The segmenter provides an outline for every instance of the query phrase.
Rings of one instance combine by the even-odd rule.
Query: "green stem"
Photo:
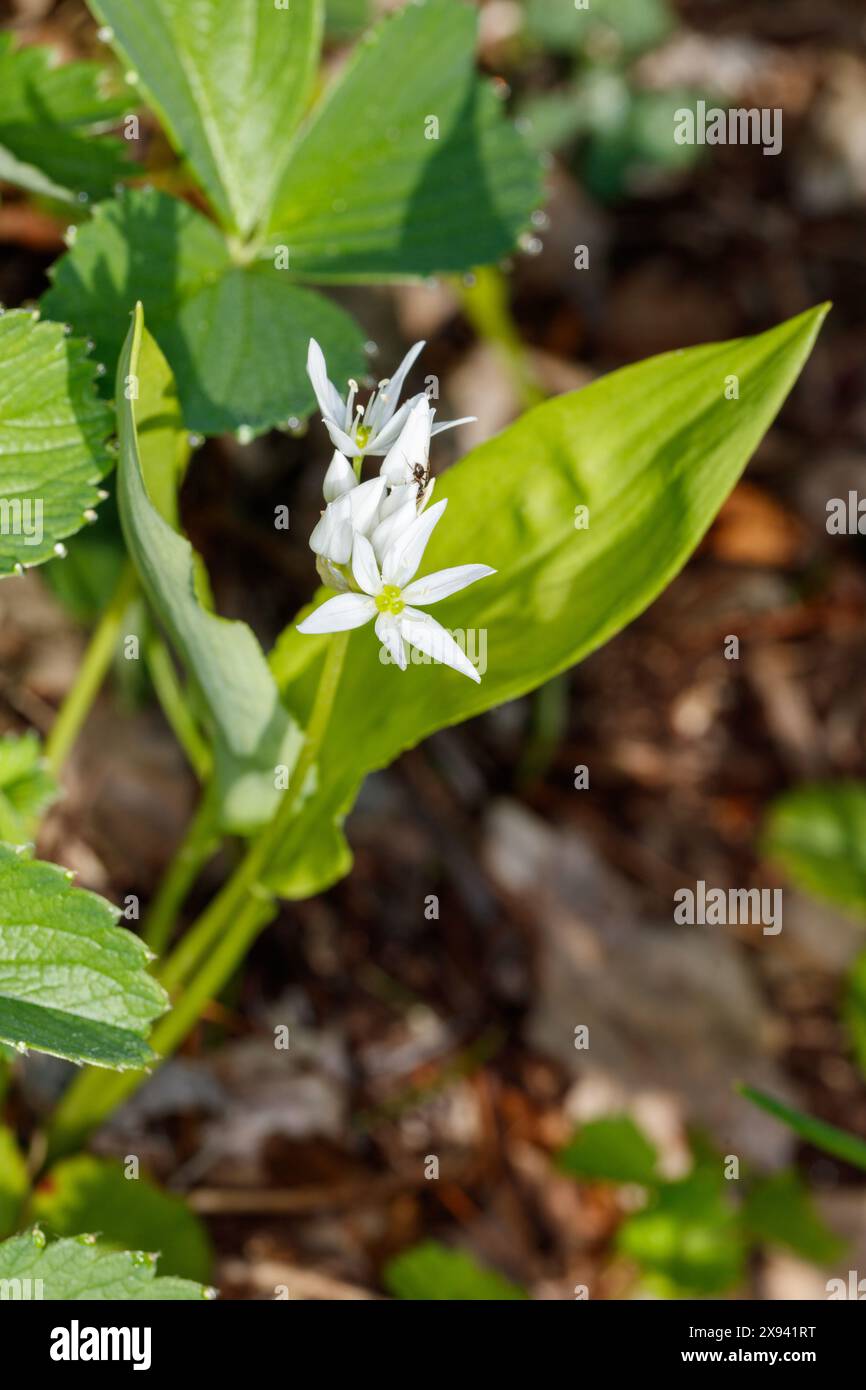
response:
[[[169,942],[179,911],[204,865],[216,851],[221,839],[218,823],[218,807],[215,789],[212,783],[206,790],[192,819],[183,840],[172,861],[150,905],[142,925],[142,937],[154,954],[161,955]]]
[[[59,775],[84,723],[109,669],[120,634],[124,615],[137,590],[137,576],[131,564],[126,562],[113,595],[90,639],[86,652],[73,684],[65,698],[46,741],[45,753],[51,770],[55,776]]]
[[[547,397],[537,378],[511,311],[508,282],[500,270],[492,265],[475,270],[472,284],[456,281],[456,289],[465,314],[478,336],[496,348],[515,384],[524,408],[528,409],[540,403]]]
[[[199,781],[205,783],[210,773],[212,761],[209,749],[190,710],[188,700],[182,687],[166,644],[160,635],[154,632],[148,638],[145,648],[145,658],[154,689],[165,716]]]
[[[306,731],[304,744],[277,812],[252,845],[231,878],[172,953],[159,977],[166,987],[175,988],[189,979],[189,985],[174,1003],[173,1011],[155,1028],[151,1041],[160,1061],[171,1055],[197,1021],[206,1003],[224,988],[260,930],[274,913],[273,897],[263,881],[295,813],[298,800],[316,760],[331,717],[350,634],[340,632],[331,638]],[[72,1083],[55,1111],[50,1138],[50,1158],[75,1146],[145,1080],[147,1075],[137,1071],[107,1075],[91,1068]]]

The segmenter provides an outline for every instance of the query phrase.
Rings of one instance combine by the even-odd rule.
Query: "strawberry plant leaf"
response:
[[[57,783],[49,771],[38,735],[28,732],[21,736],[8,735],[0,739],[0,841],[20,844],[33,839],[42,816],[58,795]]]
[[[0,178],[41,195],[68,202],[110,196],[117,181],[135,172],[135,166],[128,161],[125,142],[98,132],[128,110],[129,95],[111,96],[104,91],[105,72],[97,63],[81,62],[54,66],[50,51],[38,45],[15,49],[11,34],[0,34]]]
[[[27,1289],[20,1296],[50,1301],[109,1300],[143,1301],[194,1300],[213,1297],[213,1291],[193,1281],[169,1276],[157,1277],[158,1255],[141,1251],[115,1251],[104,1249],[91,1234],[49,1242],[38,1226],[0,1243],[0,1281],[18,1281]]]
[[[112,41],[126,63],[137,75],[144,93],[162,121],[177,151],[188,161],[219,218],[228,229],[247,236],[266,212],[284,160],[289,138],[303,111],[316,71],[322,31],[322,0],[293,0],[286,6],[254,0],[209,0],[195,5],[183,0],[90,0],[90,8],[112,31]]]
[[[154,1059],[145,1037],[153,1020],[165,1011],[168,996],[146,970],[148,952],[140,939],[118,925],[119,911],[105,899],[73,886],[70,875],[58,866],[35,860],[5,845],[0,845],[0,1039],[23,1050],[31,1048],[73,1061],[117,1069],[142,1068]]]
[[[403,1300],[489,1301],[516,1301],[526,1299],[526,1292],[495,1271],[481,1265],[467,1252],[452,1249],[434,1240],[427,1240],[389,1260],[383,1273],[383,1280],[390,1293]]]
[[[84,1230],[97,1232],[102,1249],[152,1248],[159,1252],[161,1272],[203,1282],[209,1278],[212,1262],[211,1246],[205,1228],[179,1195],[164,1191],[143,1177],[127,1177],[119,1163],[82,1154],[62,1161],[50,1168],[35,1190],[27,1214],[51,1235],[70,1236]]]
[[[285,273],[264,262],[237,265],[219,229],[186,203],[153,190],[127,190],[114,200],[98,205],[90,222],[79,228],[74,247],[50,269],[53,284],[42,300],[45,314],[66,319],[94,340],[102,360],[114,367],[123,343],[129,314],[139,300],[143,303],[149,328],[173,369],[187,427],[204,434],[243,430],[256,432],[308,412],[315,399],[304,368],[309,337],[319,339],[340,377],[363,373],[363,335],[345,311],[318,293],[291,283]]]
[[[52,559],[62,542],[87,524],[101,495],[99,483],[113,462],[105,444],[113,423],[110,408],[97,397],[94,388],[96,369],[82,341],[65,336],[61,323],[40,322],[28,311],[11,311],[0,316],[0,562],[0,578]]]
[[[866,785],[852,781],[801,786],[784,794],[773,803],[767,820],[762,846],[765,854],[784,868],[796,886],[812,896],[835,904],[858,916],[866,916]]]
[[[669,353],[617,371],[582,390],[545,403],[463,459],[437,483],[436,498],[449,497],[449,507],[424,556],[428,573],[460,563],[468,556],[497,570],[495,577],[442,603],[435,616],[486,661],[482,681],[476,685],[444,665],[422,663],[403,672],[381,661],[379,645],[366,628],[353,632],[318,773],[318,786],[285,842],[283,863],[273,882],[288,896],[294,895],[293,875],[302,874],[309,892],[304,847],[320,835],[331,835],[355,799],[361,779],[438,730],[526,693],[584,658],[636,617],[667,586],[695,549],[778,411],[809,355],[826,309],[816,308],[756,337]],[[297,718],[306,723],[327,638],[300,635],[292,623],[272,655],[272,666]],[[739,380],[739,399],[726,399],[725,382],[734,374]],[[320,888],[340,872],[335,862]]]
[[[119,433],[118,500],[127,546],[149,600],[202,695],[212,727],[217,782],[220,790],[224,827],[247,833],[269,820],[281,796],[274,776],[277,766],[293,767],[303,737],[281,702],[278,689],[255,635],[243,622],[226,620],[204,609],[198,597],[194,553],[190,543],[164,519],[149,496],[142,471],[134,399],[140,380],[144,319],[139,305],[118,366],[118,423]]]
[[[475,62],[476,11],[461,0],[425,0],[409,5],[367,33],[349,63],[298,136],[284,169],[269,222],[269,242],[288,247],[290,272],[310,279],[362,279],[461,270],[493,261],[511,251],[541,199],[540,164],[506,118],[493,88],[477,76]]]

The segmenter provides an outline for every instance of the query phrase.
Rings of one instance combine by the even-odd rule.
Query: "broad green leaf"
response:
[[[84,342],[65,336],[61,323],[40,322],[28,311],[11,311],[0,316],[0,578],[51,559],[63,541],[85,526],[101,496],[99,482],[112,464],[105,441],[112,427],[111,411],[94,393],[95,364],[88,358]]]
[[[361,331],[341,309],[317,293],[290,283],[287,274],[262,261],[244,265],[234,262],[221,231],[188,204],[153,190],[127,190],[118,199],[96,206],[92,220],[80,228],[73,248],[50,269],[53,284],[42,300],[46,314],[66,319],[95,341],[99,355],[113,370],[124,340],[129,314],[139,300],[143,303],[149,327],[173,369],[187,427],[205,434],[236,430],[259,431],[308,412],[315,400],[304,367],[310,335],[320,340],[337,379],[364,372]]]
[[[443,665],[411,663],[406,673],[381,662],[378,642],[369,626],[351,633],[344,670],[318,770],[318,788],[288,836],[274,882],[285,895],[294,896],[293,876],[304,871],[305,846],[332,830],[352,805],[362,778],[435,732],[523,694],[580,661],[643,611],[674,577],[699,543],[771,423],[807,358],[826,310],[818,307],[756,337],[673,352],[620,370],[576,392],[543,404],[465,458],[437,482],[436,496],[450,501],[424,556],[423,573],[469,562],[490,564],[498,574],[437,605],[434,614],[447,629],[468,635],[467,649],[487,658],[480,686]],[[305,725],[328,638],[300,635],[293,624],[282,636],[271,663],[293,710]],[[739,400],[725,399],[725,382],[733,373],[739,379]],[[575,529],[577,506],[589,507],[589,527]]]
[[[626,1115],[601,1118],[583,1125],[557,1157],[558,1166],[569,1175],[579,1178],[599,1179],[617,1183],[633,1183],[651,1186],[659,1181],[656,1151],[632,1119]]]
[[[242,622],[225,620],[203,608],[197,593],[194,553],[190,543],[169,525],[149,498],[142,473],[136,424],[135,394],[141,390],[144,319],[139,305],[118,366],[118,427],[119,431],[118,500],[127,546],[149,600],[200,691],[207,708],[214,741],[216,774],[221,797],[223,823],[228,830],[249,831],[269,820],[280,798],[275,775],[277,766],[293,767],[302,739],[301,732],[282,705],[277,687],[254,633]]]
[[[795,1172],[785,1171],[763,1178],[754,1185],[743,1206],[742,1218],[749,1233],[760,1241],[787,1246],[807,1260],[820,1264],[831,1263],[841,1252],[845,1245],[825,1224],[815,1209],[807,1189]]]
[[[779,797],[771,807],[764,832],[763,849],[767,856],[781,864],[797,887],[814,896],[836,904],[857,916],[866,916],[866,785],[856,782],[838,782],[802,786]]]
[[[38,46],[15,49],[11,34],[0,34],[0,180],[17,184],[37,194],[68,202],[109,196],[118,180],[136,171],[128,161],[124,141],[98,133],[128,109],[130,96],[109,96],[105,91],[105,71],[96,63],[77,62],[56,66],[49,50]]]
[[[711,1295],[728,1291],[739,1282],[745,1264],[746,1242],[720,1174],[701,1167],[680,1182],[665,1184],[658,1188],[646,1209],[628,1218],[618,1232],[618,1243],[621,1250],[637,1262],[646,1275],[660,1282],[660,1287],[674,1294]]]
[[[742,1085],[737,1088],[744,1097],[792,1129],[801,1139],[819,1149],[853,1166],[866,1170],[866,1141],[805,1113],[747,1085]]]
[[[58,795],[58,787],[48,768],[38,735],[28,732],[21,736],[8,735],[0,739],[0,840],[18,844],[32,840],[35,836],[41,817]]]
[[[321,37],[322,5],[319,0],[291,0],[286,6],[269,0],[128,0],[89,0],[92,11],[113,30],[112,42],[138,77],[144,93],[162,120],[178,152],[189,162],[219,217],[229,229],[248,235],[266,211],[285,159],[289,138],[303,111],[315,73]]]
[[[482,1266],[468,1253],[448,1248],[435,1240],[427,1240],[391,1259],[383,1270],[383,1283],[395,1297],[405,1300],[486,1301],[515,1301],[527,1298],[525,1291],[494,1271]]]
[[[0,1277],[7,1299],[42,1299],[49,1301],[162,1301],[197,1300],[214,1297],[213,1290],[189,1280],[170,1276],[157,1277],[157,1256],[149,1252],[105,1250],[90,1234],[49,1242],[37,1226],[0,1244]]]
[[[0,1126],[0,1238],[5,1236],[20,1226],[20,1213],[29,1185],[27,1163],[13,1132],[5,1126]]]
[[[31,1048],[70,1060],[121,1070],[145,1067],[154,1057],[145,1039],[151,1024],[167,1007],[167,995],[146,970],[148,952],[141,940],[118,925],[119,911],[105,899],[73,886],[70,874],[55,865],[34,860],[8,846],[0,845],[0,1039],[23,1050]]]
[[[325,0],[325,35],[328,40],[339,41],[355,36],[370,22],[371,8],[371,0]]]
[[[290,272],[312,279],[360,279],[460,270],[492,261],[511,251],[541,199],[539,162],[504,116],[500,101],[489,83],[477,77],[474,54],[477,13],[461,0],[420,0],[370,30],[299,136],[286,164],[270,221],[269,243],[288,246]]]
[[[54,1165],[40,1182],[29,1206],[29,1218],[45,1227],[50,1235],[71,1236],[83,1230],[96,1232],[102,1249],[146,1248],[158,1252],[162,1273],[205,1282],[210,1276],[212,1254],[209,1240],[201,1223],[180,1196],[163,1191],[144,1178],[127,1178],[119,1163],[82,1154]]]

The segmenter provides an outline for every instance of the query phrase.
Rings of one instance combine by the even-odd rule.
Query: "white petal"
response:
[[[407,603],[427,605],[440,601],[481,579],[497,572],[484,564],[468,564],[463,566],[450,567],[415,580],[404,589],[402,596]]]
[[[432,418],[429,402],[423,394],[413,406],[399,436],[384,459],[380,472],[392,486],[404,485],[413,479],[416,465],[426,472],[429,458]]]
[[[408,374],[425,345],[425,340],[415,343],[406,354],[388,383],[379,393],[380,408],[377,414],[377,422],[380,427],[387,423],[392,417],[397,406],[404,383]]]
[[[345,493],[354,489],[358,484],[354,470],[350,462],[339,450],[335,451],[323,481],[323,493],[326,502],[332,502]]]
[[[364,452],[353,438],[326,416],[323,421],[334,447],[346,455],[353,458]]]
[[[371,540],[376,557],[380,564],[388,549],[413,522],[417,517],[417,491],[413,484],[404,490],[409,494],[397,509],[381,520],[372,533]],[[403,492],[403,488],[394,491]]]
[[[401,670],[405,670],[407,665],[407,655],[400,629],[399,619],[392,614],[382,613],[377,618],[375,625],[375,632],[383,646],[387,649],[395,663]]]
[[[351,556],[353,533],[351,517],[350,497],[354,494],[344,494],[343,496],[328,504],[310,536],[309,544],[314,553],[327,559],[338,565],[347,564]]]
[[[392,544],[384,556],[382,570],[383,582],[402,589],[414,576],[422,560],[425,549],[431,534],[447,505],[447,499],[443,499],[429,508],[410,525]]]
[[[408,400],[401,405],[395,414],[368,442],[367,453],[384,456],[399,435],[404,426],[412,407],[420,397],[416,396]]]
[[[366,596],[353,593],[345,593],[328,600],[319,607],[297,626],[297,630],[304,634],[319,634],[349,630],[362,626],[377,614],[374,601]]]
[[[400,633],[410,645],[431,656],[434,660],[448,665],[480,684],[480,676],[459,646],[445,629],[430,616],[411,609],[405,609],[399,616]]]
[[[350,501],[352,524],[354,530],[366,535],[378,522],[379,507],[383,499],[386,485],[385,480],[380,477],[375,477],[360,485],[347,495]]]
[[[432,436],[438,435],[442,432],[464,424],[472,423],[476,422],[477,417],[463,417],[450,421],[445,421],[433,424],[431,431]]]
[[[315,339],[311,338],[308,346],[307,372],[315,393],[320,408],[324,416],[336,422],[342,418],[344,407],[342,398],[336,388],[328,378],[326,362],[321,348]]]
[[[365,536],[356,533],[354,540],[352,559],[352,567],[354,578],[361,589],[368,595],[375,596],[381,592],[382,582],[372,546]]]

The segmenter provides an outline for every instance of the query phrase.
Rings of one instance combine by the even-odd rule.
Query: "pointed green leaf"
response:
[[[825,1224],[815,1208],[807,1188],[795,1172],[783,1171],[760,1179],[749,1192],[743,1207],[743,1220],[750,1234],[761,1241],[786,1246],[807,1260],[825,1265],[838,1257],[845,1245]]]
[[[866,785],[852,781],[801,786],[779,797],[771,807],[763,840],[763,849],[767,856],[781,864],[797,887],[816,897],[835,904],[858,916],[866,916]]]
[[[56,865],[37,861],[5,845],[0,845],[0,1039],[23,1049],[32,1048],[71,1060],[117,1069],[145,1067],[154,1057],[145,1039],[153,1020],[165,1011],[168,997],[147,971],[148,950],[134,934],[117,926],[120,911],[100,896],[74,887],[70,875]]]
[[[97,1232],[102,1249],[144,1248],[159,1251],[161,1272],[203,1282],[209,1278],[212,1261],[210,1243],[203,1225],[179,1195],[164,1191],[143,1177],[126,1177],[120,1163],[80,1154],[53,1166],[37,1186],[28,1210],[29,1218],[41,1224],[51,1235],[70,1236],[83,1230]]]
[[[274,878],[286,895],[294,894],[293,875],[304,873],[304,846],[347,813],[365,773],[384,766],[434,732],[529,691],[586,657],[645,609],[679,571],[705,533],[779,409],[811,350],[826,309],[819,307],[756,337],[677,351],[622,369],[579,391],[541,405],[457,464],[437,483],[435,496],[450,501],[424,555],[423,574],[472,561],[488,564],[498,573],[435,606],[435,618],[462,637],[485,669],[478,686],[446,666],[423,662],[402,672],[380,659],[380,647],[370,626],[352,632],[340,687],[319,767],[319,788],[285,842],[285,874]],[[305,723],[327,638],[303,636],[291,625],[272,656],[273,669],[296,714]],[[739,399],[726,399],[725,382],[733,374],[739,379]],[[576,507],[588,507],[588,527],[576,530]]]
[[[147,1252],[106,1250],[89,1235],[49,1242],[37,1226],[0,1244],[0,1279],[8,1290],[7,1297],[38,1298],[48,1301],[113,1300],[137,1301],[198,1300],[214,1296],[211,1290],[189,1280],[172,1277],[157,1277],[158,1255]]]
[[[14,311],[0,315],[0,577],[50,560],[59,544],[82,529],[100,498],[99,482],[113,463],[105,445],[113,423],[110,409],[94,394],[95,365],[87,356],[84,342],[65,336],[61,323],[40,322],[30,312]]]
[[[50,51],[38,46],[15,49],[11,34],[0,34],[0,179],[17,184],[38,194],[69,202],[109,196],[118,180],[136,171],[128,161],[125,141],[99,134],[100,128],[116,120],[129,107],[129,96],[108,96],[104,86],[105,71],[95,62],[54,65]]]
[[[316,70],[322,27],[321,0],[293,0],[279,7],[270,0],[139,0],[89,0],[92,11],[113,30],[113,43],[140,80],[141,87],[164,124],[178,152],[188,160],[223,224],[246,235],[255,227],[269,205],[292,131],[303,111]]]
[[[152,190],[129,190],[116,199],[95,208],[92,220],[80,228],[73,248],[51,268],[53,285],[42,299],[46,314],[65,319],[95,341],[99,355],[114,370],[124,338],[129,314],[139,299],[144,305],[148,325],[173,369],[187,427],[205,434],[244,429],[259,431],[310,411],[315,399],[304,368],[310,335],[320,340],[337,376],[363,373],[363,340],[360,330],[339,307],[315,292],[292,284],[285,273],[262,261],[249,265],[235,264],[220,230],[186,203]]]
[[[747,1085],[742,1085],[737,1088],[744,1097],[786,1125],[806,1142],[853,1166],[866,1170],[866,1141],[805,1113]]]
[[[561,1150],[557,1157],[558,1166],[566,1173],[577,1178],[599,1179],[615,1183],[633,1183],[651,1186],[659,1181],[656,1151],[632,1119],[626,1115],[604,1117],[581,1126],[567,1146]]]
[[[467,1252],[451,1249],[436,1241],[428,1240],[402,1253],[388,1262],[383,1275],[384,1284],[395,1297],[406,1300],[441,1301],[517,1301],[527,1298],[525,1291],[494,1271],[481,1265]]]
[[[144,317],[138,306],[118,368],[118,424],[120,444],[118,499],[128,549],[150,602],[203,696],[213,729],[217,781],[221,792],[223,820],[226,828],[247,832],[269,820],[281,795],[276,785],[276,767],[293,767],[302,739],[301,732],[282,705],[277,687],[254,633],[242,622],[223,619],[203,608],[197,596],[194,553],[189,542],[169,525],[151,501],[142,475],[134,398],[139,391]]]
[[[58,795],[58,787],[48,768],[38,735],[29,732],[21,736],[8,735],[0,739],[0,840],[20,844],[34,839],[41,817]]]
[[[300,135],[285,167],[271,217],[269,243],[288,246],[290,271],[312,279],[354,279],[460,270],[495,260],[512,250],[541,200],[540,165],[503,113],[501,102],[488,82],[479,80],[475,67],[476,10],[461,0],[423,0],[409,5],[368,33]]]

